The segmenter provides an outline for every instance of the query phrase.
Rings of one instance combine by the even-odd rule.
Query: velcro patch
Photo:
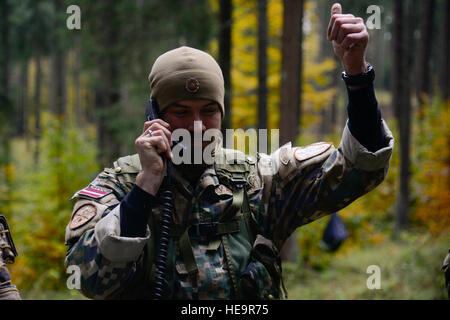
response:
[[[331,147],[332,143],[323,142],[319,142],[304,147],[300,147],[296,148],[295,153],[294,152],[295,158],[299,161],[304,161],[314,157],[323,153],[329,149]]]
[[[94,217],[96,216],[96,212],[97,210],[95,206],[91,204],[87,204],[82,206],[74,213],[74,214],[70,222],[69,227],[70,230],[73,230],[82,226],[88,222]]]
[[[98,199],[103,197],[113,192],[110,190],[96,186],[89,186],[77,192],[78,195],[81,195],[86,196],[90,198]]]
[[[215,192],[218,196],[227,195],[231,195],[233,194],[232,190],[223,185],[219,185],[215,188]]]

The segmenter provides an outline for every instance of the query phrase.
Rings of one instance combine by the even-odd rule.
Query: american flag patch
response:
[[[112,190],[110,190],[94,186],[89,186],[77,192],[78,196],[82,195],[85,196],[96,199],[101,198],[109,194],[110,193],[112,193]]]

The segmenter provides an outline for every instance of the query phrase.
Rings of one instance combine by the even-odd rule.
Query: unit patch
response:
[[[74,214],[71,221],[70,220],[69,229],[73,230],[82,226],[91,220],[96,214],[96,208],[94,205],[90,204],[86,204],[86,205],[81,206]]]
[[[322,142],[318,142],[320,143],[315,143],[304,147],[300,147],[296,148],[295,153],[294,152],[295,158],[299,161],[304,161],[314,157],[323,153],[326,151],[331,147],[332,143]]]
[[[223,185],[219,185],[215,188],[215,192],[218,196],[227,195],[233,195],[232,190],[227,187]]]
[[[195,93],[199,90],[200,86],[199,82],[197,79],[193,78],[190,78],[186,80],[186,82],[185,87],[187,91],[191,93]]]
[[[110,190],[96,186],[89,186],[77,192],[78,195],[81,195],[86,196],[90,198],[98,199],[103,197],[109,194],[110,193],[112,193],[112,190]]]

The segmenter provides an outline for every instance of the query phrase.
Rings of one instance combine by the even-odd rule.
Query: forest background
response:
[[[224,128],[255,128],[280,129],[280,145],[288,141],[300,146],[320,141],[332,141],[337,147],[346,121],[347,92],[340,78],[342,67],[335,57],[326,35],[332,2],[327,0],[170,0],[65,1],[61,0],[0,0],[0,213],[8,218],[19,255],[10,267],[13,280],[24,299],[83,299],[79,292],[67,289],[66,280],[64,234],[72,209],[71,195],[91,182],[103,167],[110,167],[117,157],[135,153],[134,141],[142,129],[146,102],[149,97],[148,74],[156,57],[168,50],[185,44],[211,53],[222,67],[227,92]],[[338,213],[349,232],[349,237],[336,252],[326,251],[321,240],[329,217],[300,228],[290,239],[283,253],[285,278],[291,299],[445,299],[446,295],[441,267],[450,244],[450,183],[449,40],[450,0],[348,0],[340,2],[344,12],[362,17],[369,28],[370,40],[366,59],[376,68],[375,88],[382,115],[395,135],[396,143],[387,179],[376,189]],[[380,266],[381,288],[370,290],[367,285],[370,265]],[[80,30],[69,28],[67,22],[75,11],[66,11],[71,4],[80,8]]]

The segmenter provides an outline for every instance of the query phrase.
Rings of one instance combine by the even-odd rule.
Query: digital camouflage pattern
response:
[[[442,269],[444,272],[445,285],[449,299],[450,299],[450,248],[444,260],[442,267]]]
[[[12,284],[10,274],[6,264],[10,264],[14,262],[15,257],[17,256],[8,225],[6,219],[3,215],[0,215],[0,300],[20,300],[21,298],[18,290],[15,285]]]
[[[387,173],[394,142],[392,134],[383,120],[385,146],[376,152],[370,152],[353,137],[346,125],[338,150],[328,143],[319,143],[310,147],[296,148],[287,143],[271,155],[258,154],[257,158],[245,157],[251,168],[246,187],[251,211],[259,226],[263,237],[272,240],[278,251],[296,228],[344,208],[357,198],[370,191],[382,182]],[[144,267],[148,258],[144,249],[158,239],[158,230],[151,232],[148,226],[145,238],[120,237],[120,202],[131,189],[141,168],[138,155],[120,158],[114,164],[114,168],[105,168],[89,186],[111,191],[104,196],[95,198],[79,192],[73,196],[77,199],[71,218],[66,229],[66,244],[68,248],[65,265],[78,265],[81,270],[81,292],[89,298],[100,299],[115,298],[120,299],[150,298],[152,276],[154,269]],[[261,265],[250,259],[252,244],[243,233],[248,232],[243,219],[239,219],[241,231],[222,237],[218,236],[207,238],[200,236],[191,236],[190,240],[199,274],[190,274],[179,248],[179,237],[170,237],[169,250],[174,250],[168,262],[168,298],[179,299],[217,299],[246,298],[234,295],[223,241],[228,241],[230,247],[240,247],[245,254],[233,258],[233,267],[236,277],[256,282],[259,289],[259,298],[270,298],[270,280]],[[194,189],[174,167],[171,188],[174,195],[174,206],[173,219],[175,224],[188,226],[203,222],[217,221],[226,208],[232,203],[233,193],[228,186],[220,181],[213,164],[205,170]],[[70,228],[70,221],[77,218],[78,209],[87,204],[95,207],[95,215],[77,228]],[[161,207],[153,208],[153,217],[157,221],[161,214]],[[238,218],[243,216],[239,211]]]

